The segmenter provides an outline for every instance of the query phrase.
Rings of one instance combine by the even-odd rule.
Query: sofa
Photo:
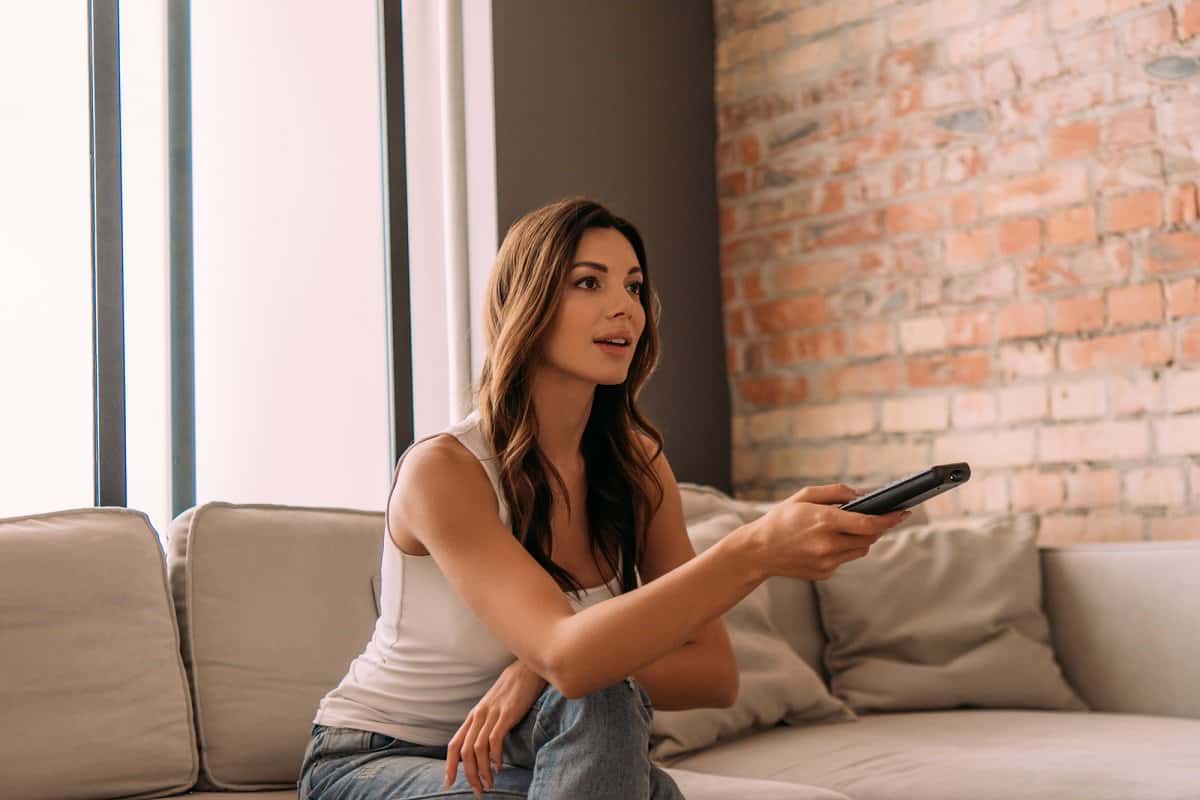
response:
[[[383,513],[363,510],[206,502],[182,513],[160,539],[144,513],[124,508],[83,508],[0,520],[0,800],[70,800],[185,796],[205,800],[296,798],[295,784],[318,700],[338,682],[370,636],[378,610]],[[1079,711],[955,707],[937,710],[865,714],[827,724],[760,724],[660,760],[689,798],[917,799],[964,798],[1200,798],[1200,541],[1089,544],[1039,549],[1041,601],[1063,677],[1088,707]],[[781,639],[828,685],[827,640],[813,583],[773,577],[763,587],[771,636]],[[740,503],[708,487],[681,485],[689,527],[721,505],[747,520],[766,511],[768,503]]]

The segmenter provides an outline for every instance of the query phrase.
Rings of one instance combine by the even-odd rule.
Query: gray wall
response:
[[[499,236],[525,212],[567,195],[588,195],[637,225],[645,240],[649,269],[662,300],[660,365],[641,395],[640,406],[666,437],[666,450],[678,479],[730,489],[730,402],[725,361],[718,253],[713,75],[714,23],[711,2],[691,0],[496,0],[493,5],[497,179]]]

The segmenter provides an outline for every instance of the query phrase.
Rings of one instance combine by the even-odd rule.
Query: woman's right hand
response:
[[[812,580],[826,580],[843,563],[865,556],[880,536],[912,514],[908,510],[882,515],[869,515],[840,509],[837,505],[856,499],[858,492],[844,484],[805,487],[777,504],[766,514],[748,525],[749,534],[757,544],[763,571],[769,576],[777,575]]]

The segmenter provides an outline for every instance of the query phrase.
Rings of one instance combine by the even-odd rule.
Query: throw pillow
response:
[[[855,716],[845,705],[829,694],[821,679],[786,641],[770,619],[768,588],[764,582],[724,615],[740,675],[740,686],[737,700],[731,708],[705,708],[676,711],[655,710],[651,727],[651,757],[661,761],[712,745],[717,741],[783,722],[791,724],[853,720]],[[688,524],[689,535],[698,555],[746,521],[734,510],[724,510]]]
[[[1035,529],[1023,518],[1015,524],[1001,520],[970,526],[917,528],[890,532],[874,544],[868,556],[842,565],[828,580],[817,582],[819,611],[828,639],[824,655],[834,693],[858,713],[959,707],[1088,710],[1064,678],[1051,648],[1048,622],[1042,608],[1040,564]]]

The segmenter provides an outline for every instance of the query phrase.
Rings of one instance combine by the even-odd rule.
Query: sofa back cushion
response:
[[[33,800],[67,800],[104,797],[141,798],[160,797],[188,790],[197,778],[197,759],[188,689],[179,651],[179,639],[158,538],[144,513],[120,508],[88,508],[0,520],[0,796]]]
[[[250,790],[294,787],[319,700],[338,683],[370,638],[378,614],[373,578],[379,571],[384,530],[382,512],[210,502],[188,510],[173,521],[168,531],[167,560],[183,641],[183,654],[192,686],[200,748],[200,787],[205,789]]]
[[[812,582],[776,576],[764,581],[769,620],[778,632],[817,674],[827,679],[822,657],[825,641]],[[734,513],[743,524],[754,521],[771,509],[777,503],[773,501],[754,501],[735,499],[711,486],[680,481],[679,485],[685,520],[689,526],[697,522],[721,513]]]

